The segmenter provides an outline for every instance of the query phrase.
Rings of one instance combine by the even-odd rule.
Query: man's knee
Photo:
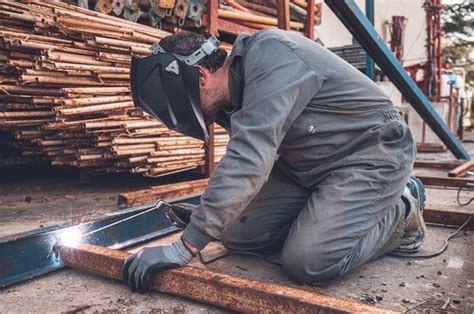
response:
[[[280,250],[287,235],[288,234],[289,226],[282,226],[279,230],[275,230],[268,228],[258,228],[254,226],[246,226],[245,222],[236,222],[230,225],[223,233],[220,240],[227,249],[233,250],[254,251],[264,253],[274,253]]]
[[[282,251],[281,256],[284,270],[294,279],[298,282],[314,286],[323,286],[338,278],[348,271],[351,263],[350,252],[346,254],[341,258],[336,258],[334,252],[328,252],[320,251],[319,253],[304,247],[288,247],[286,244]]]

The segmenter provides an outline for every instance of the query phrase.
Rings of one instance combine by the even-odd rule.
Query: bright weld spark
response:
[[[73,247],[80,243],[82,238],[82,234],[81,230],[77,227],[70,227],[72,228],[68,228],[59,234],[59,244],[71,247]]]

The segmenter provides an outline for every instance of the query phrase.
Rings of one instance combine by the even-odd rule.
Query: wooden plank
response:
[[[231,276],[206,269],[189,266],[183,267],[163,272],[155,275],[152,284],[154,290],[175,295],[196,301],[214,305],[240,312],[251,313],[271,312],[292,313],[394,313],[391,311],[353,301],[341,299],[315,292]],[[122,271],[124,263],[130,253],[87,244],[80,244],[74,247],[58,246],[59,256],[62,262],[66,266],[118,280],[122,280]]]

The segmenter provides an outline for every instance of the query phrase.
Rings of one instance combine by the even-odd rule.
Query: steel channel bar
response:
[[[474,213],[474,211],[466,211],[465,209],[443,208],[425,208],[423,212],[423,217],[425,222],[443,225],[459,227],[467,221]],[[465,230],[472,230],[474,227],[474,223],[471,218],[471,221],[466,225]]]
[[[236,311],[253,313],[260,312],[318,313],[394,313],[390,311],[352,301],[340,299],[314,292],[236,277],[196,267],[187,266],[156,274],[153,283],[154,290],[171,294],[197,301],[218,306]],[[74,247],[58,246],[59,260],[66,266],[122,281],[122,270],[124,261],[131,253],[85,244]]]
[[[429,101],[396,58],[391,51],[382,38],[376,31],[354,0],[325,0],[325,2],[356,39],[361,46],[367,51],[377,64],[422,118],[431,128],[454,155],[456,158],[470,160],[470,156],[458,139],[454,136],[445,123],[437,113]]]
[[[0,288],[43,275],[63,267],[52,254],[54,245],[56,245],[61,234],[70,228],[79,228],[84,232],[89,232],[150,209],[150,204],[138,207],[119,211],[91,222],[75,225],[70,223],[48,227],[0,238]],[[143,242],[164,235],[177,231],[176,227],[170,223],[164,212],[155,210],[126,221],[96,233],[86,239],[87,242],[103,246],[109,246],[115,248],[123,248]],[[199,200],[198,196],[191,198],[182,198],[175,200],[198,204]]]
[[[455,168],[448,172],[448,177],[465,177],[468,173],[470,171],[473,169],[474,169],[474,160],[472,160],[467,162]]]
[[[423,160],[416,160],[414,166],[416,168],[424,168],[450,170],[464,164],[464,162],[462,161],[443,161]]]
[[[464,178],[441,177],[434,176],[416,175],[416,177],[422,181],[424,185],[428,186],[445,187],[452,187],[459,188],[474,189],[474,179]]]

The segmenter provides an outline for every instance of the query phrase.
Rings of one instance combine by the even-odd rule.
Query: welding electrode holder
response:
[[[166,215],[170,222],[183,231],[190,222],[190,217],[194,209],[195,205],[191,204],[183,203],[179,203],[179,204],[167,206],[165,210]]]

